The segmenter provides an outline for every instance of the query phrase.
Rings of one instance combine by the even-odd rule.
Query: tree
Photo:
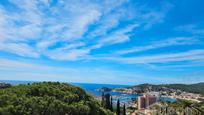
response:
[[[126,108],[124,103],[123,108],[123,115],[126,115]]]
[[[110,94],[108,93],[106,94],[105,95],[105,107],[106,109],[110,109]]]
[[[104,108],[105,106],[105,96],[103,91],[102,94],[101,99],[102,97],[101,104]]]
[[[0,115],[113,115],[113,114],[110,110],[104,109],[96,99],[90,95],[89,95],[82,89],[69,84],[64,83],[52,82],[43,82],[39,83],[33,83],[29,85],[21,85],[13,86],[9,88],[1,89],[0,92]]]
[[[110,109],[113,113],[113,103],[112,100],[113,102],[112,97],[111,95],[110,104]]]
[[[0,83],[0,89],[3,89],[11,87],[11,84],[4,83]]]
[[[120,100],[118,98],[117,103],[117,115],[120,115]]]

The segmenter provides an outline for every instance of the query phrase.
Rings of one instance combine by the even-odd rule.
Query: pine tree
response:
[[[110,94],[108,93],[106,94],[105,95],[105,107],[106,109],[110,109]]]
[[[110,110],[113,111],[113,103],[112,100],[113,102],[112,97],[111,95],[110,106]]]
[[[124,103],[123,108],[123,115],[126,115],[126,108]]]
[[[120,115],[120,100],[118,98],[117,103],[117,115]]]
[[[105,100],[104,97],[105,99],[104,95],[105,97],[104,92],[102,92],[102,96],[101,99],[102,97],[101,104],[104,108],[105,106]]]

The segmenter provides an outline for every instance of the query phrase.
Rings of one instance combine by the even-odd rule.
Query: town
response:
[[[127,102],[127,107],[132,108],[132,111],[129,111],[128,114],[133,115],[148,115],[161,114],[166,112],[178,114],[179,112],[179,115],[183,113],[182,112],[190,115],[197,112],[198,115],[200,110],[192,105],[188,107],[182,109],[180,108],[176,108],[179,110],[177,110],[170,106],[171,105],[179,103],[189,102],[189,104],[195,104],[203,103],[204,101],[204,95],[198,93],[186,92],[179,89],[176,89],[164,87],[157,88],[153,87],[150,85],[143,85],[143,87],[138,86],[121,88],[113,88],[112,91],[115,92],[121,92],[125,94],[138,94],[138,96],[135,100],[131,100]],[[112,89],[104,88],[105,90],[109,91]],[[117,97],[118,96],[114,97],[117,98]]]

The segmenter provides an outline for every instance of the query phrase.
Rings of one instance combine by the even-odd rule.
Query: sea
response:
[[[100,98],[102,94],[102,92],[97,89],[99,89],[105,87],[110,88],[114,88],[127,87],[130,85],[123,85],[107,84],[101,84],[85,83],[68,83],[74,85],[75,85],[80,87],[90,94],[98,98]],[[116,92],[108,91],[110,92],[106,92],[104,93],[109,93],[113,98],[113,103],[116,103],[118,99],[119,99],[121,103],[128,103],[132,102],[138,98],[138,96],[141,96],[141,94],[133,94],[121,92]],[[25,81],[9,80],[0,80],[0,82],[7,83],[12,84],[10,85],[26,84],[36,82],[38,81]],[[173,98],[163,97],[159,99],[162,101],[169,102],[174,102],[177,100]]]

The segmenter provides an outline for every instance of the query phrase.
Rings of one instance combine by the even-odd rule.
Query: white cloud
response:
[[[184,71],[188,68],[200,67],[204,67],[204,60],[192,60],[194,61],[185,62],[187,63],[177,64],[171,64],[167,65],[163,64],[165,65],[160,65],[158,66],[154,65],[154,68],[162,70],[165,70],[170,69],[174,71]]]
[[[101,20],[104,20],[98,23],[102,23],[100,24],[99,25],[95,30],[91,32],[89,36],[91,37],[95,37],[105,35],[108,33],[106,32],[113,28],[117,26],[119,24],[119,20],[121,16],[121,14],[118,13],[114,14],[109,14],[108,16],[104,17],[103,16]]]
[[[6,51],[11,53],[26,57],[34,57],[36,58],[40,56],[39,52],[35,51],[35,49],[34,49],[28,45],[23,43],[8,43],[4,44],[0,43],[0,50]]]
[[[104,38],[98,41],[98,44],[106,45],[109,44],[107,45],[113,44],[122,43],[127,41],[130,40],[128,33],[128,32],[132,32],[133,30],[134,29],[140,25],[137,24],[134,24],[130,25],[127,27],[116,31],[110,34],[111,35],[104,36]]]
[[[204,35],[204,28],[197,26],[199,25],[191,24],[187,24],[189,25],[184,25],[176,27],[175,30],[180,31],[186,32],[196,35]]]
[[[77,68],[69,67],[51,66],[43,64],[33,63],[28,63],[28,62],[12,60],[0,58],[0,76],[1,80],[21,80],[42,81],[60,81],[64,82],[91,83],[113,84],[127,84],[132,85],[144,83],[144,82],[149,83],[196,83],[199,81],[203,81],[203,71],[193,72],[188,72],[185,74],[175,76],[169,75],[160,76],[160,77],[152,75],[148,75],[142,74],[138,72],[130,72],[123,70],[115,70],[108,68],[104,68],[78,67]]]
[[[99,20],[96,24],[97,26],[98,27],[89,33],[89,37],[96,37],[100,36],[107,35],[107,32],[116,27],[119,25],[120,21],[125,19],[128,20],[129,18],[127,14],[129,12],[131,12],[132,11],[127,8],[128,7],[124,8],[121,8],[120,6],[125,3],[129,1],[125,0],[119,0],[121,1],[116,0],[113,0],[109,1],[104,1],[104,4],[103,2],[100,8],[103,15],[101,16],[100,21]]]
[[[58,42],[63,42],[68,40],[73,41],[82,37],[82,35],[86,32],[89,25],[95,21],[100,17],[100,13],[93,4],[86,5],[79,2],[72,3],[66,4],[59,3],[56,8],[50,8],[50,10],[57,10],[53,15],[55,16],[50,16],[50,14],[45,14],[43,7],[46,7],[38,1],[26,1],[12,0],[10,2],[17,6],[20,9],[16,9],[16,12],[11,12],[7,10],[3,7],[4,6],[0,7],[0,11],[1,19],[0,17],[1,43],[5,46],[1,46],[1,50],[16,54],[22,56],[30,57],[34,55],[26,55],[28,54],[32,54],[33,51],[35,52],[39,51],[42,55],[49,51],[47,48],[50,46],[54,45]],[[28,48],[27,53],[15,50],[22,49],[22,44]],[[37,44],[32,46],[28,44],[29,40],[33,40],[32,42]],[[70,42],[67,47],[75,45]],[[15,42],[15,49],[11,47]],[[24,43],[17,45],[19,41]],[[83,10],[79,8],[83,6]],[[43,1],[47,4],[49,2]],[[59,7],[60,5],[65,7]],[[63,16],[57,16],[61,14]],[[28,50],[32,48],[33,50]]]
[[[53,50],[49,52],[46,54],[44,55],[47,55],[49,58],[59,60],[71,60],[69,61],[73,60],[71,61],[75,60],[73,61],[80,59],[78,58],[83,57],[89,53],[91,51],[88,49],[73,49],[71,50],[67,50],[69,51],[63,50]]]
[[[7,40],[19,41],[24,40],[34,39],[38,39],[40,34],[41,34],[42,28],[40,27],[42,23],[42,15],[37,6],[37,1],[30,1],[24,0],[26,1],[16,0],[9,1],[19,8],[20,9],[16,9],[16,12],[11,12],[7,10],[5,9],[7,8],[1,8],[2,11],[3,9],[3,14],[1,14],[2,18],[5,18],[6,20],[7,21],[3,22],[1,27],[0,28],[5,31],[1,31],[3,32],[1,33],[6,32],[8,36],[10,36]]]
[[[164,22],[165,17],[167,14],[174,6],[173,4],[166,2],[162,2],[161,7],[159,7],[159,9],[154,10],[150,9],[147,5],[146,8],[142,8],[143,12],[140,12],[145,14],[141,15],[142,20],[146,20],[144,22],[145,25],[144,26],[145,29],[149,29],[150,28],[155,24],[161,23]]]
[[[181,61],[185,61],[204,60],[204,50],[200,49],[201,50],[192,50],[184,52],[174,53],[163,54],[151,55],[145,56],[129,57],[100,57],[94,58],[96,57],[89,58],[91,59],[102,60],[106,60],[117,61],[122,63],[137,64],[144,64],[159,63],[174,62]]]
[[[174,76],[168,75],[160,77],[155,77],[154,81],[155,80],[156,81],[160,81],[159,84],[174,84],[172,83],[177,84],[177,83],[181,84],[179,83],[184,84],[190,84],[202,82],[204,79],[203,80],[204,73],[202,72],[192,72],[188,73],[184,75],[180,75]]]
[[[159,41],[155,41],[152,43],[148,45],[144,46],[137,46],[129,49],[121,50],[120,50],[116,52],[113,53],[123,55],[125,54],[134,53],[141,52],[145,51],[150,50],[161,48],[167,47],[169,46],[182,45],[186,45],[199,44],[199,40],[193,37],[176,37],[174,38],[170,38],[163,40]]]
[[[42,64],[32,63],[27,63],[27,62],[11,60],[0,58],[0,76],[1,80],[23,80],[27,79],[35,81],[57,81],[70,82],[74,82],[81,83],[79,82],[86,83],[93,83],[112,84],[133,84],[138,83],[144,81],[140,78],[146,79],[142,74],[136,73],[132,74],[124,71],[113,70],[108,68],[82,67],[78,68],[66,67],[60,67],[50,66]],[[100,81],[97,80],[100,78]]]
[[[71,0],[59,0],[54,3],[50,0],[10,0],[9,2],[16,7],[0,5],[0,51],[11,53],[24,57],[38,58],[44,56],[54,60],[67,60],[71,61],[82,60],[107,60],[130,64],[143,64],[148,66],[157,63],[161,64],[163,63],[188,61],[193,62],[197,61],[203,64],[197,64],[193,63],[189,65],[181,65],[184,66],[203,66],[204,54],[203,49],[197,50],[192,50],[184,52],[176,52],[161,54],[150,55],[130,57],[125,57],[124,54],[140,52],[177,45],[190,45],[199,44],[200,41],[193,36],[191,37],[176,37],[165,40],[153,42],[149,45],[133,47],[129,49],[123,49],[113,54],[104,55],[102,54],[93,54],[92,50],[101,50],[106,46],[127,43],[130,41],[135,30],[142,31],[149,29],[156,24],[164,22],[167,14],[174,5],[164,2],[158,6],[154,7],[135,3],[133,4],[127,0],[110,0],[97,2],[87,0],[83,1]],[[58,67],[14,61],[4,59],[0,59],[0,77],[5,79],[7,78],[14,79],[18,77],[23,80],[28,77],[31,79],[37,79],[34,77],[38,76],[44,80],[57,80],[59,76],[62,81],[70,80],[74,82],[78,81],[80,79],[85,82],[94,82],[99,80],[95,76],[101,77],[101,83],[107,83],[107,81],[117,83],[126,81],[130,83],[136,82],[141,79],[144,80],[160,81],[161,79],[149,78],[140,74],[116,71],[114,71],[107,69],[81,68],[77,69]],[[179,31],[184,31],[196,35],[203,35],[203,28],[193,25],[186,25],[178,28]],[[14,73],[17,75],[13,77]],[[175,80],[170,78],[169,78],[169,80]],[[119,76],[122,79],[118,79]]]
[[[112,45],[126,42],[130,40],[129,32],[131,33],[137,26],[144,25],[152,25],[157,22],[153,20],[163,20],[165,14],[169,9],[165,10],[161,10],[161,11],[148,8],[136,7],[131,5],[128,0],[101,1],[100,3],[92,1],[58,1],[50,5],[52,1],[46,0],[36,0],[32,1],[26,0],[9,0],[10,3],[15,6],[13,10],[8,9],[6,6],[0,5],[0,45],[2,45],[0,50],[3,51],[26,57],[39,57],[40,55],[49,57],[49,58],[62,60],[76,60],[82,57],[90,54],[92,50],[101,48],[107,45]],[[120,27],[120,21],[127,21],[130,26],[123,28]],[[80,46],[75,46],[76,42],[80,42]],[[122,5],[126,5],[129,4],[127,7]],[[161,15],[163,16],[158,16],[157,14]],[[131,25],[130,23],[136,23]],[[16,49],[14,49],[14,43]],[[70,46],[74,46],[72,49]],[[18,43],[22,43],[18,45]]]

